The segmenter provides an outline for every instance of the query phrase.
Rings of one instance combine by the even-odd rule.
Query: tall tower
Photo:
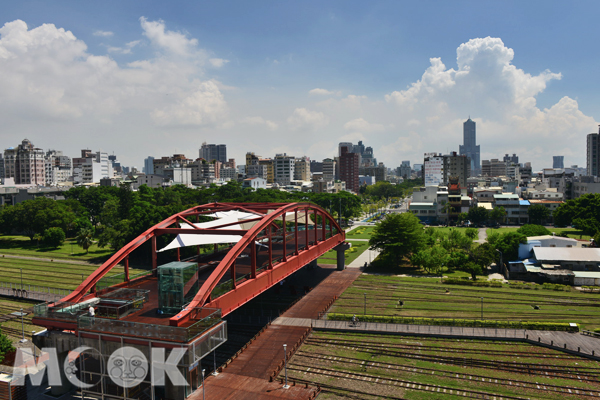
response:
[[[600,146],[599,147],[600,141],[599,142],[600,133],[596,133],[592,133],[587,135],[587,155],[586,159],[587,175],[590,176],[599,176],[600,166],[600,160],[599,156]],[[600,132],[600,125],[599,127],[599,132]]]
[[[480,175],[481,171],[480,162],[480,146],[476,144],[476,123],[469,118],[469,119],[463,123],[463,143],[465,144],[459,146],[459,155],[465,155],[470,158],[471,162],[471,176],[476,176]]]

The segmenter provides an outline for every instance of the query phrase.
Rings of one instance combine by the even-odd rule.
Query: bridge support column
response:
[[[345,253],[344,255],[345,250],[347,250],[351,248],[351,244],[346,242],[340,244],[333,248],[337,253],[337,270],[341,271],[345,269]]]

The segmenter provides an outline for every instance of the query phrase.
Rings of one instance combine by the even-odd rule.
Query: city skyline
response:
[[[193,158],[203,142],[228,144],[229,157],[241,161],[249,150],[265,156],[286,153],[318,160],[336,155],[338,142],[369,142],[380,161],[395,169],[404,159],[419,164],[424,153],[458,151],[462,140],[462,123],[470,116],[477,125],[477,144],[481,145],[481,159],[501,158],[504,153],[517,153],[523,162],[531,161],[535,170],[551,166],[552,154],[565,155],[565,165],[585,166],[586,135],[597,131],[600,105],[591,82],[599,56],[587,50],[594,47],[593,37],[582,33],[600,7],[593,2],[548,7],[546,2],[487,4],[433,2],[435,7],[391,2],[361,3],[247,4],[235,1],[229,5],[174,3],[173,7],[156,2],[85,4],[67,2],[52,4],[25,2],[0,5],[3,17],[0,21],[0,115],[5,125],[0,137],[6,149],[27,138],[43,149],[59,149],[71,157],[86,147],[117,154],[124,165],[142,167],[144,158],[181,153]],[[414,17],[427,11],[427,24]]]

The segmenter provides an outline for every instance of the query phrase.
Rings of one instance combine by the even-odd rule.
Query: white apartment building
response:
[[[277,154],[273,160],[274,166],[274,182],[281,186],[285,186],[289,185],[294,178],[295,164],[295,157],[289,156],[285,153],[281,154]]]

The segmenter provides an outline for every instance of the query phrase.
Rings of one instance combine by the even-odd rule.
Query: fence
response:
[[[66,296],[71,293],[71,289],[56,288],[44,286],[25,284],[5,282],[0,282],[0,295],[10,296],[35,300],[50,301],[56,301]]]

